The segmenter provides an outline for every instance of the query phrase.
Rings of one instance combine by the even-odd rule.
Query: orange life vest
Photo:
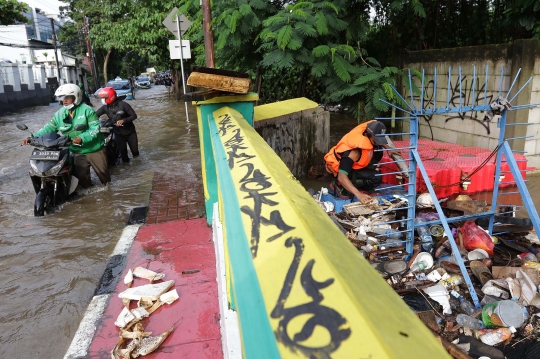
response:
[[[355,149],[360,149],[362,152],[359,160],[353,163],[353,169],[356,170],[364,168],[369,164],[373,156],[373,146],[369,138],[363,135],[366,130],[368,123],[376,121],[374,120],[360,124],[348,133],[340,140],[336,146],[332,147],[324,157],[326,164],[326,170],[335,176],[338,174],[341,155],[344,152]]]

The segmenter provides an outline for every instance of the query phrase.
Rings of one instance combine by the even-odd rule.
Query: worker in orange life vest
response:
[[[382,177],[376,175],[380,174],[375,168],[383,155],[383,151],[374,152],[383,148],[391,148],[388,144],[385,136],[376,136],[386,133],[386,126],[381,122],[373,120],[361,124],[357,126],[343,137],[336,146],[331,148],[324,158],[326,165],[326,170],[334,176],[335,178],[330,187],[334,194],[342,198],[348,198],[355,196],[360,202],[365,203],[371,201],[371,197],[366,193],[360,190],[365,190],[369,191],[374,189],[382,183]],[[387,150],[389,156],[395,153],[400,153],[396,150]]]

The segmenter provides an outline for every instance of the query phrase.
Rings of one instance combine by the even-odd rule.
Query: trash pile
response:
[[[169,335],[174,330],[174,324],[171,328],[157,336],[151,336],[152,332],[145,332],[144,326],[142,320],[149,317],[151,314],[164,304],[171,304],[179,298],[176,289],[170,290],[174,285],[174,280],[164,281],[153,285],[153,281],[161,281],[165,276],[164,274],[155,272],[141,267],[129,270],[124,279],[124,283],[129,287],[118,295],[122,300],[124,307],[114,324],[120,328],[119,339],[111,354],[112,359],[129,359],[147,355],[156,350],[159,346]],[[148,280],[150,284],[130,288],[135,278],[140,278]]]
[[[429,194],[421,194],[417,200],[415,224],[427,223],[425,227],[416,227],[413,253],[406,253],[407,226],[413,223],[407,220],[408,201],[404,195],[385,195],[373,198],[370,203],[344,201],[331,196],[325,188],[313,196],[352,243],[438,338],[450,354],[456,358],[527,359],[540,358],[540,243],[529,219],[513,217],[513,206],[501,208],[495,218],[494,233],[502,233],[491,237],[485,229],[489,224],[489,218],[456,221],[449,224],[458,249],[457,255],[462,259],[478,298],[476,307],[467,284],[443,227],[439,224],[434,224],[439,218]],[[441,201],[441,206],[447,218],[485,212],[488,208],[485,201],[477,201],[463,195],[451,200]]]

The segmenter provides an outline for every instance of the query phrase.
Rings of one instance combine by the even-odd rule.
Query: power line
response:
[[[37,49],[41,49],[45,50],[54,49],[53,45],[49,45],[51,46],[49,47],[33,46],[16,44],[8,43],[4,43],[0,42],[0,46],[5,46],[19,48],[26,48]]]

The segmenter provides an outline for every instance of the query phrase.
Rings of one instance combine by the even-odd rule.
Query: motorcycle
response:
[[[104,146],[106,149],[107,159],[109,166],[113,166],[117,164],[119,154],[116,141],[114,132],[112,130],[118,120],[124,115],[124,111],[118,111],[112,119],[104,120],[100,120],[100,132],[103,136],[105,141]]]
[[[43,216],[47,213],[54,207],[66,201],[71,194],[75,191],[79,180],[73,176],[73,156],[69,150],[69,147],[72,143],[68,136],[61,136],[56,133],[49,133],[38,137],[31,136],[30,145],[34,147],[29,161],[30,165],[29,173],[36,195],[34,206],[34,214],[36,217]],[[77,131],[83,131],[87,129],[87,125],[79,124],[73,128]],[[28,129],[27,125],[21,124],[17,124],[17,128],[24,131]]]

